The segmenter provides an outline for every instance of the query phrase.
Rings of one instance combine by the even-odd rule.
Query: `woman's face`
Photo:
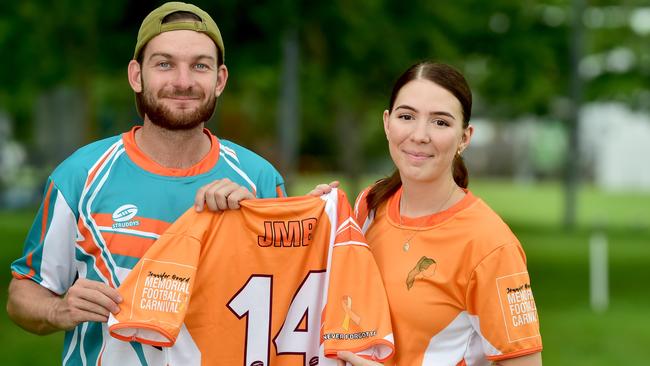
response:
[[[463,118],[461,104],[455,96],[437,84],[425,79],[416,79],[405,84],[398,93],[391,113],[387,109],[383,114],[384,127],[388,142],[390,154],[399,171],[403,182],[413,181],[422,182],[433,182],[442,179],[452,179],[452,163],[455,155],[458,151],[462,152],[468,145],[473,131],[473,127],[463,128]]]

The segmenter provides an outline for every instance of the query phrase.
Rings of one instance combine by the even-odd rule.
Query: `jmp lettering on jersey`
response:
[[[264,221],[264,236],[258,236],[258,245],[261,247],[293,247],[308,246],[311,242],[313,238],[313,232],[317,223],[317,218],[308,218],[298,221]]]

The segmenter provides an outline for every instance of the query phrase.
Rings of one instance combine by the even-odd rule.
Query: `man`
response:
[[[284,185],[281,176],[268,162],[246,149],[228,141],[218,139],[203,126],[213,113],[217,99],[225,89],[228,73],[224,60],[224,46],[218,27],[208,14],[194,5],[171,1],[156,9],[145,18],[140,28],[133,58],[128,65],[128,80],[136,95],[136,104],[144,123],[121,135],[95,142],[80,149],[58,166],[48,179],[43,202],[26,240],[23,257],[13,263],[7,310],[12,320],[25,329],[36,334],[46,334],[61,330],[66,331],[62,364],[113,364],[164,364],[167,350],[115,340],[108,335],[106,324],[109,312],[118,313],[121,300],[116,288],[147,249],[175,219],[194,204],[197,211],[236,208],[241,199],[284,196]]]

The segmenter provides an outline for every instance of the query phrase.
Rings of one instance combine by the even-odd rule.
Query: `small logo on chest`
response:
[[[434,259],[424,256],[422,256],[418,261],[416,265],[410,270],[407,276],[406,282],[407,290],[409,290],[413,287],[415,280],[421,278],[430,277],[434,275],[436,269],[437,263]]]
[[[112,228],[123,228],[137,226],[140,224],[140,220],[131,220],[136,216],[138,212],[137,206],[130,204],[126,204],[119,207],[114,211],[112,215],[113,222]]]

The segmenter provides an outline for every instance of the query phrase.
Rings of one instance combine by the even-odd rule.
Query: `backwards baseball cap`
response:
[[[181,2],[168,2],[154,10],[144,19],[139,30],[135,49],[133,59],[137,59],[144,46],[154,37],[164,32],[179,30],[191,30],[204,33],[210,37],[217,46],[221,61],[224,62],[224,47],[222,38],[219,30],[216,24],[209,14],[194,5]],[[188,20],[182,20],[169,22],[163,24],[163,19],[167,16],[176,12],[189,12],[199,17],[202,21]]]

